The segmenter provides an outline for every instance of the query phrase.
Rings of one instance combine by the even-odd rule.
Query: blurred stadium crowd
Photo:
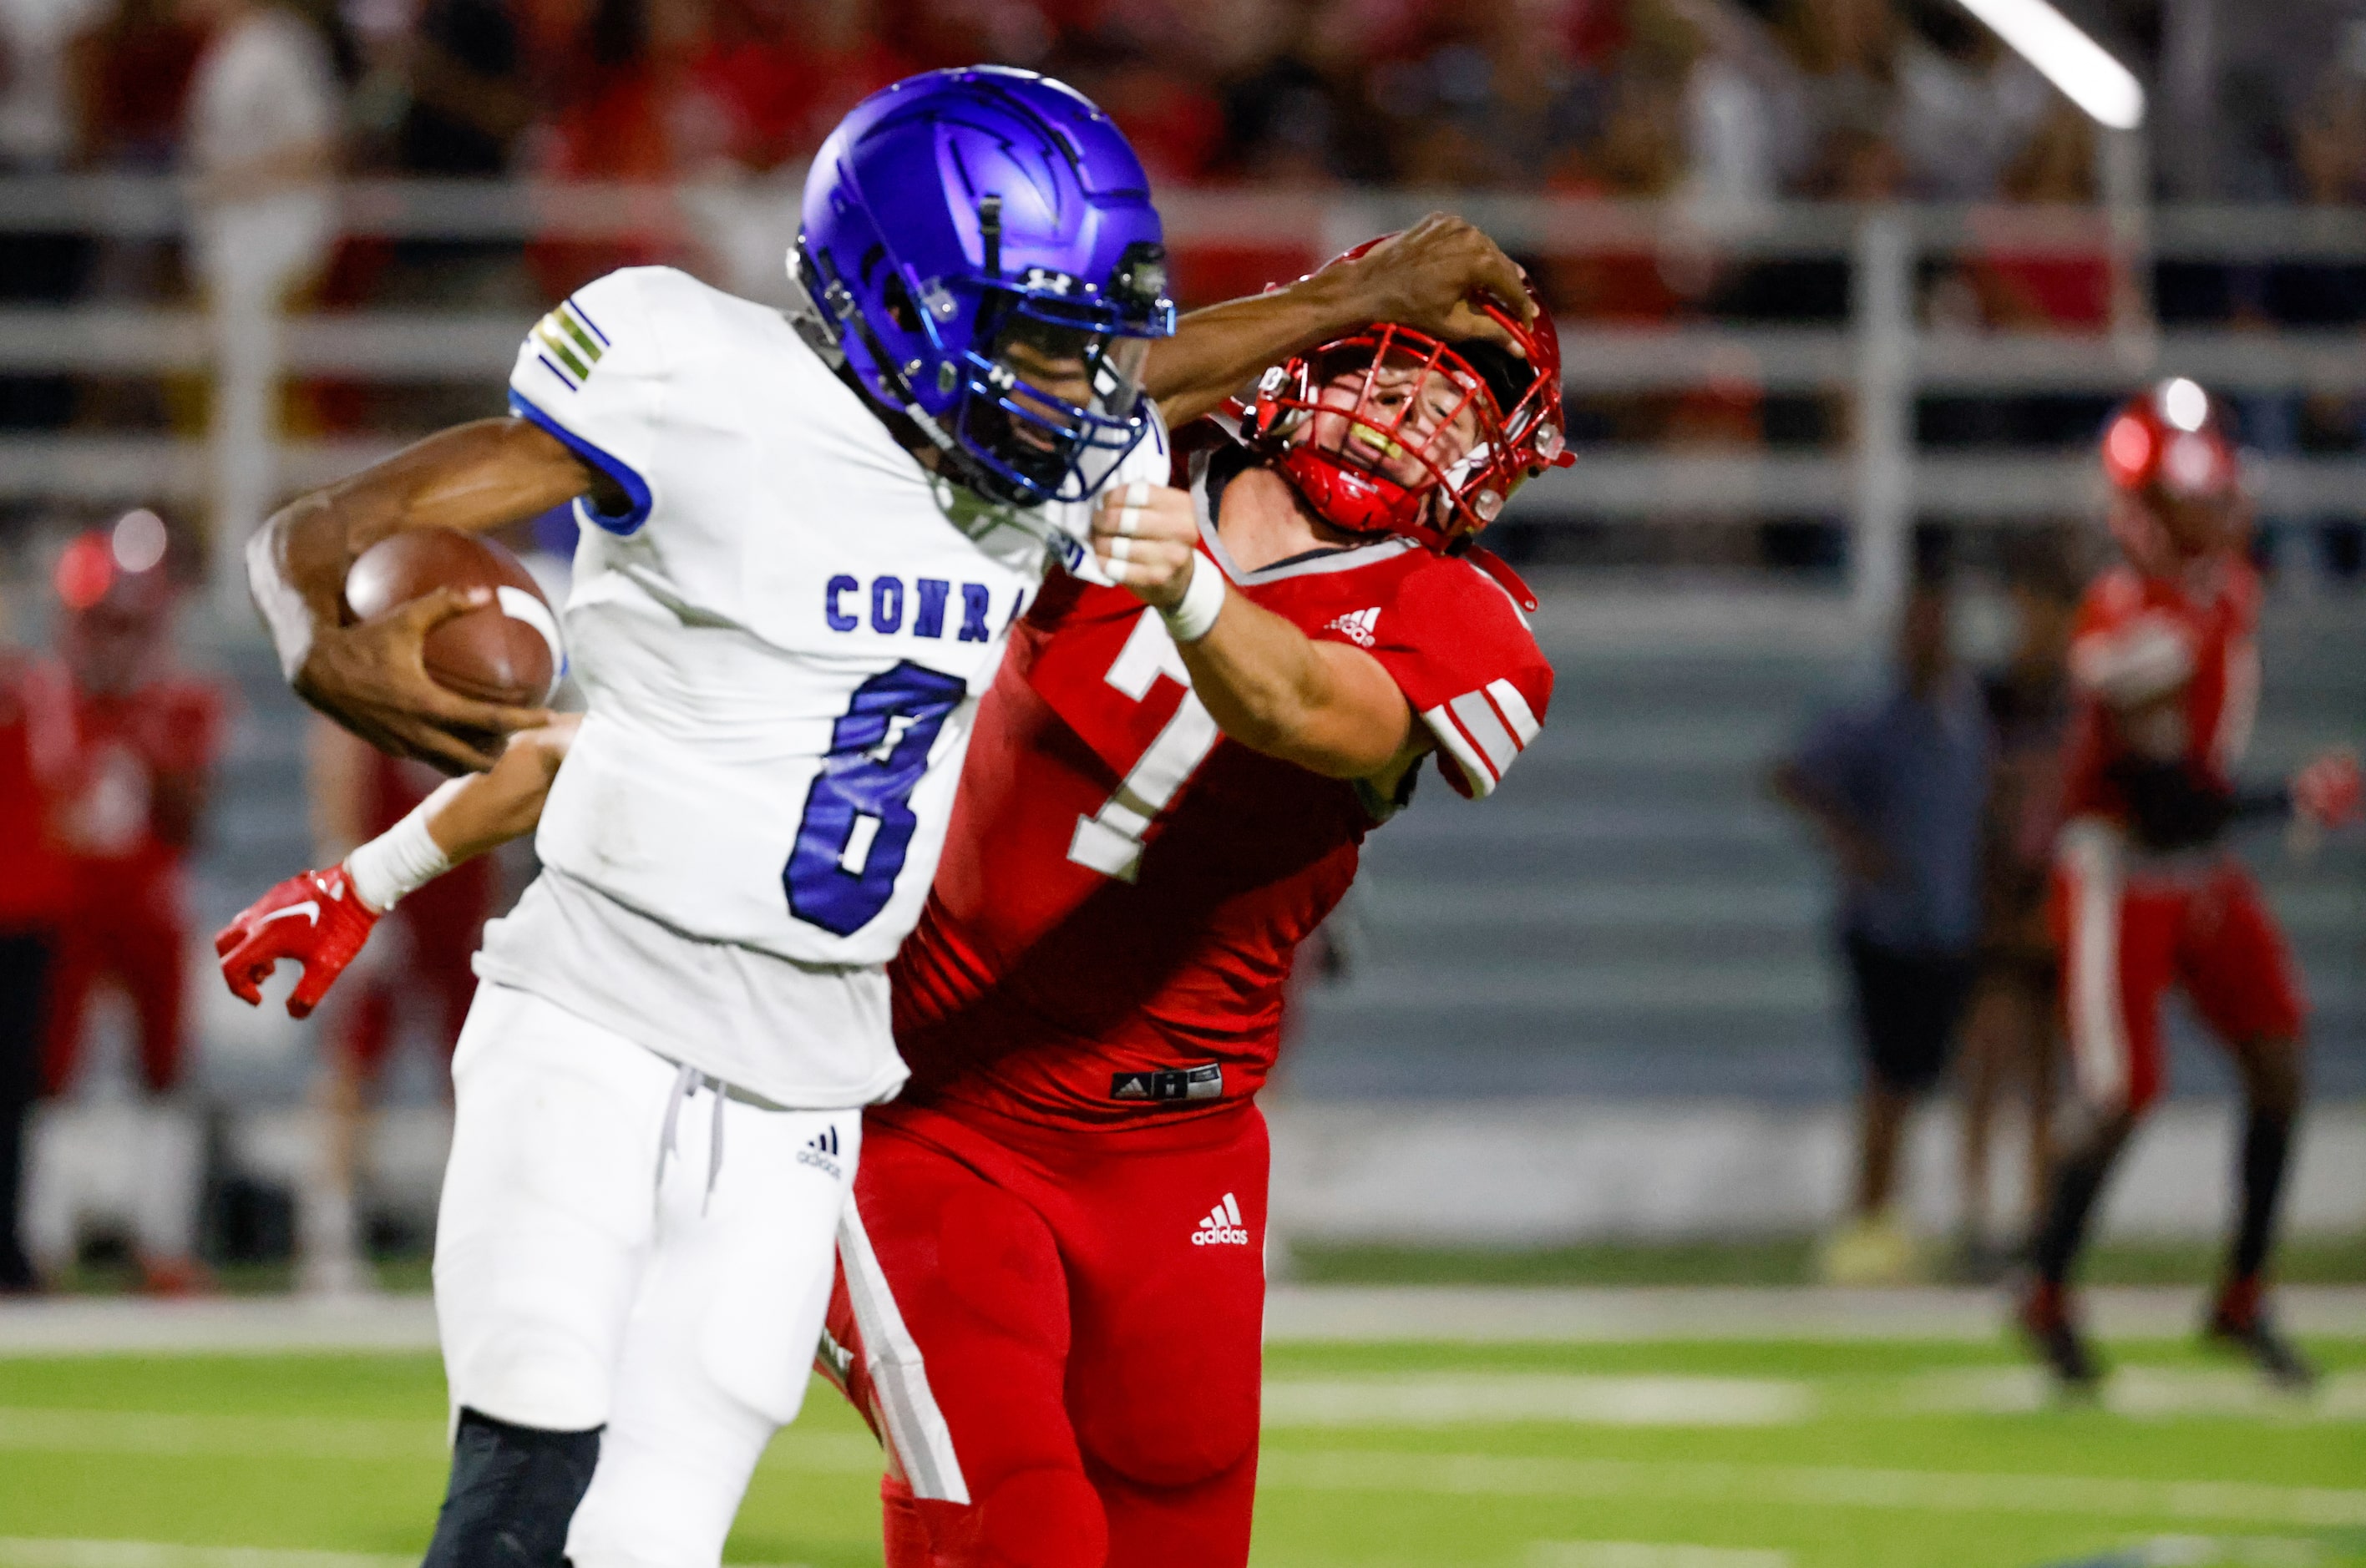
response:
[[[1385,185],[1629,197],[2077,202],[2095,195],[2090,123],[1950,0],[8,0],[0,9],[0,169],[193,173],[221,192],[347,174],[666,182],[794,166],[859,97],[915,70],[986,59],[1026,65],[1065,78],[1109,108],[1161,186]],[[2227,7],[2203,104],[2168,100],[2176,122],[2157,136],[2165,195],[2340,205],[2366,201],[2366,20],[2340,4]],[[2104,308],[2090,267],[1981,274],[1952,306],[2008,324],[2093,325]],[[1714,304],[1708,284],[1643,265],[1553,280],[1564,309],[1650,319]],[[2167,6],[2151,0],[2097,0],[2073,9],[2150,78],[2163,75]],[[2221,312],[2354,319],[2360,301],[2291,297],[2270,281],[2235,279]],[[0,286],[19,296],[107,286],[81,268],[17,253]],[[553,258],[541,281],[562,294],[581,268]],[[1198,279],[1202,295],[1259,277]]]

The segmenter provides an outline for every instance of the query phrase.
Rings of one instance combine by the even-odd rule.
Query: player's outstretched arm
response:
[[[421,758],[453,773],[490,768],[502,754],[498,736],[546,723],[548,712],[469,700],[440,687],[424,671],[422,640],[434,624],[484,602],[485,595],[442,590],[351,626],[342,624],[342,592],[347,568],[369,546],[398,532],[434,526],[479,532],[530,518],[587,493],[606,506],[609,482],[551,434],[523,419],[479,420],[442,431],[338,484],[299,498],[270,519],[250,542],[246,552],[251,587],[293,689],[315,708],[383,750]]]
[[[302,873],[274,887],[216,935],[215,946],[228,988],[251,1005],[260,1004],[261,986],[282,958],[302,964],[303,977],[287,1001],[290,1016],[306,1018],[365,945],[378,917],[402,897],[456,866],[532,831],[580,721],[571,713],[511,736],[500,760],[489,770],[445,784],[389,831],[357,847],[336,867]]]
[[[1136,483],[1107,496],[1095,517],[1093,543],[1107,575],[1162,611],[1191,678],[1192,689],[1223,733],[1245,745],[1325,776],[1350,779],[1380,777],[1426,749],[1428,743],[1403,690],[1377,658],[1351,645],[1310,638],[1291,622],[1223,587],[1222,576],[1197,556],[1198,526],[1190,498],[1184,492]]]
[[[1488,236],[1459,218],[1435,213],[1357,257],[1336,262],[1281,289],[1196,310],[1182,319],[1176,335],[1152,344],[1145,372],[1146,386],[1170,430],[1213,411],[1267,367],[1374,321],[1399,322],[1450,341],[1484,339],[1522,354],[1499,324],[1473,308],[1472,297],[1484,294],[1525,321],[1535,314],[1519,269]]]

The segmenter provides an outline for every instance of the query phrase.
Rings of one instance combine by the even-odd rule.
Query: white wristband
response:
[[[1181,600],[1160,612],[1172,639],[1178,644],[1197,642],[1207,634],[1217,620],[1228,592],[1223,572],[1203,554],[1195,553],[1191,577]]]
[[[429,832],[429,818],[443,801],[465,781],[456,779],[444,785],[384,834],[352,851],[344,864],[356,895],[372,913],[383,913],[407,894],[449,869],[452,862]]]

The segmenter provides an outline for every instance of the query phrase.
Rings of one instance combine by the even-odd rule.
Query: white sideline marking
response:
[[[1606,1426],[1756,1427],[1802,1422],[1814,1414],[1814,1394],[1805,1383],[1771,1380],[1678,1376],[1510,1374],[1400,1374],[1330,1380],[1276,1379],[1265,1383],[1262,1424],[1272,1428],[1540,1422]]]
[[[9,1568],[416,1568],[418,1554],[380,1554],[328,1551],[242,1547],[202,1547],[169,1542],[76,1539],[0,1538],[0,1564]],[[731,1564],[728,1568],[807,1568],[803,1563]]]
[[[416,1556],[321,1551],[240,1547],[201,1547],[156,1541],[63,1539],[0,1538],[0,1562],[11,1568],[415,1568]]]
[[[1277,1489],[1545,1497],[1615,1497],[1962,1513],[2090,1517],[2124,1516],[2325,1527],[2366,1525],[2366,1490],[2208,1482],[2160,1482],[2097,1477],[1708,1463],[1522,1458],[1470,1453],[1439,1454],[1361,1450],[1300,1450],[1268,1448],[1260,1459],[1260,1484]]]
[[[1528,1559],[1533,1568],[1791,1568],[1792,1554],[1777,1550],[1720,1548],[1691,1544],[1620,1541],[1543,1541],[1532,1546]]]
[[[0,1406],[0,1450],[161,1457],[292,1457],[370,1462],[441,1462],[449,1450],[442,1419],[352,1418],[220,1415]],[[805,1433],[792,1429],[777,1435],[760,1462],[766,1469],[877,1474],[884,1463],[880,1450],[869,1438],[845,1434]]]
[[[267,1457],[288,1456],[370,1461],[435,1459],[448,1451],[441,1420],[333,1418],[13,1407],[0,1409],[0,1450],[148,1455],[167,1457],[233,1454]]]
[[[2134,1419],[2239,1417],[2282,1422],[2366,1422],[2366,1372],[2348,1372],[2327,1377],[2312,1395],[2296,1395],[2272,1389],[2255,1372],[2237,1368],[2195,1370],[2124,1364],[2112,1370],[2098,1394],[2102,1406],[2114,1415]],[[1903,1381],[1901,1408],[1910,1413],[2012,1415],[2041,1412],[2055,1407],[2058,1399],[2048,1378],[2035,1367],[1990,1367],[1918,1373]]]
[[[1995,1342],[2005,1330],[2006,1308],[1994,1292],[1932,1289],[1844,1291],[1798,1287],[1594,1289],[1281,1286],[1268,1294],[1266,1338],[1278,1342],[1650,1342],[1673,1340],[1842,1341],[1864,1339]],[[58,1299],[0,1303],[0,1357],[141,1353],[155,1355],[434,1351],[437,1341],[432,1301],[422,1294],[334,1304],[284,1298],[167,1302],[130,1299]],[[2200,1291],[2135,1287],[2086,1292],[2090,1317],[2101,1337],[2189,1337],[2200,1317]],[[2366,1286],[2285,1286],[2277,1293],[2281,1321],[2292,1333],[2366,1338]]]

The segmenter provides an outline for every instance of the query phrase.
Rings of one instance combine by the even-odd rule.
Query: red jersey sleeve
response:
[[[2151,700],[2185,684],[2195,674],[2196,652],[2192,628],[2171,610],[2150,603],[2141,578],[2124,567],[2101,577],[2082,600],[2072,626],[2069,664],[2075,689],[2114,708]]]
[[[1541,728],[1550,698],[1554,678],[1525,618],[1502,586],[1467,561],[1431,556],[1423,568],[1408,576],[1381,612],[1352,630],[1336,623],[1324,633],[1357,642],[1379,659],[1406,696],[1437,746],[1440,771],[1458,791],[1473,800],[1490,795]]]

